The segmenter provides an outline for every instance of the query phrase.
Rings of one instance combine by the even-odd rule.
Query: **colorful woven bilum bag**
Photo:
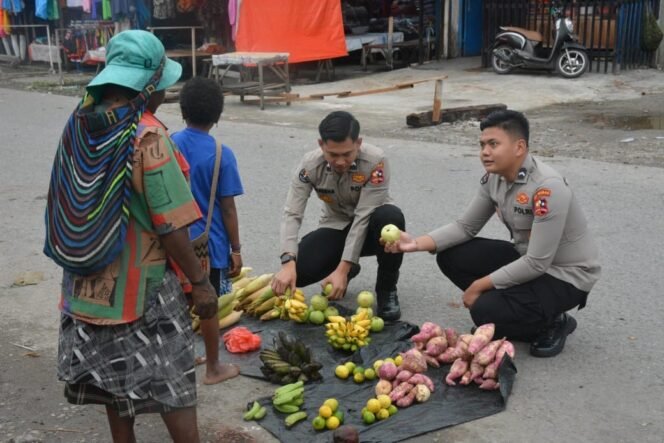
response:
[[[77,274],[86,275],[99,271],[114,261],[123,249],[126,235],[129,216],[129,205],[132,189],[132,163],[137,126],[145,110],[151,94],[155,91],[161,77],[164,60],[144,89],[126,105],[103,112],[94,112],[94,98],[88,94],[71,115],[60,139],[53,165],[45,214],[46,235],[44,253],[64,269]]]

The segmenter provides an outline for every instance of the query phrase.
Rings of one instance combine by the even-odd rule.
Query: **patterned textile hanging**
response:
[[[52,172],[45,215],[46,233],[44,253],[64,269],[77,274],[86,275],[102,269],[113,262],[123,249],[129,215],[129,203],[132,187],[131,179],[132,175],[133,147],[138,123],[147,105],[150,96],[159,82],[164,65],[163,61],[144,89],[126,105],[104,112],[94,112],[94,99],[89,93],[72,114],[65,128],[57,149]]]

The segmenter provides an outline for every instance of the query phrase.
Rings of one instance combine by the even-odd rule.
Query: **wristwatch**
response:
[[[294,254],[290,253],[285,253],[280,256],[281,264],[283,265],[291,261],[296,261],[296,257]]]

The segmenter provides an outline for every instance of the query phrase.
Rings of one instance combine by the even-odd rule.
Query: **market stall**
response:
[[[363,442],[401,441],[415,436],[501,412],[505,408],[516,378],[515,353],[513,344],[494,336],[493,324],[484,325],[471,334],[464,334],[428,321],[419,326],[403,321],[387,324],[373,314],[374,295],[366,290],[357,295],[357,308],[351,309],[329,303],[324,295],[305,296],[301,289],[281,296],[274,295],[269,285],[271,273],[255,277],[243,276],[235,281],[234,292],[220,297],[219,312],[222,339],[220,361],[238,364],[242,375],[276,383],[273,396],[248,400],[244,420],[255,420],[281,441],[330,441],[330,432],[342,424],[354,426]],[[200,357],[205,353],[202,337],[196,340],[196,354]]]

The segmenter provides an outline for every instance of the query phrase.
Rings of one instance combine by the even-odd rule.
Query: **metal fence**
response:
[[[579,36],[580,41],[588,50],[591,60],[590,71],[603,72],[631,69],[646,65],[652,65],[654,53],[641,50],[641,36],[644,14],[648,7],[657,16],[659,12],[659,0],[614,0],[592,1],[577,0],[573,2],[568,2],[564,7],[566,16],[573,20],[575,33]],[[516,26],[538,31],[542,34],[544,47],[552,45],[554,24],[549,11],[550,3],[546,0],[485,0],[484,5],[482,64],[486,67],[490,62],[491,46],[500,26]]]

